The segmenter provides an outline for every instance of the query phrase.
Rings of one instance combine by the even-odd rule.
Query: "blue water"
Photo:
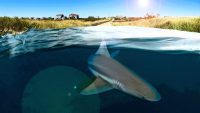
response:
[[[75,113],[143,113],[200,113],[199,107],[200,103],[200,33],[195,33],[187,32],[135,27],[82,27],[78,28],[58,29],[37,30],[33,29],[19,35],[14,36],[10,34],[0,37],[0,113]],[[95,79],[94,75],[88,70],[88,58],[96,52],[102,39],[107,42],[109,51],[112,53],[118,51],[115,59],[133,71],[153,85],[160,93],[162,97],[161,101],[157,102],[149,102],[126,94],[117,90],[113,90],[97,95],[86,96],[78,94],[81,89]],[[86,84],[82,85],[83,81]]]

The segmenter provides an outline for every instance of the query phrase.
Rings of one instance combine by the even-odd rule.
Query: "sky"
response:
[[[127,16],[131,17],[136,16],[144,16],[146,13],[159,14],[162,16],[200,16],[200,0],[0,0],[0,16],[5,16],[16,17],[14,16],[23,17],[53,17],[57,14],[61,14],[68,15],[71,13],[76,13],[80,15],[80,17],[97,16],[103,17],[118,16]]]

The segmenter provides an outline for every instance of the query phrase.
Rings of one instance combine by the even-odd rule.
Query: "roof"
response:
[[[58,14],[55,16],[64,16],[64,14]]]
[[[70,16],[80,16],[77,14],[70,14]]]

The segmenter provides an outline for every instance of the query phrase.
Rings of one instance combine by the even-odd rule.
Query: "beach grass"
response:
[[[26,22],[31,23],[29,24],[34,25],[32,24],[37,25],[33,27],[40,29],[53,28],[59,28],[57,29],[62,28],[74,27],[89,26],[93,26],[97,24],[100,24],[106,21],[106,20],[89,21],[79,20],[65,20],[61,21],[49,20],[26,20]]]
[[[60,21],[54,20],[36,20],[24,19],[5,17],[0,17],[0,35],[4,35],[8,33],[16,34],[33,28],[34,29],[46,29],[50,28],[54,29],[65,28],[73,27],[90,26],[94,26],[110,21],[109,19],[105,19],[89,20],[80,19],[82,20],[64,20]],[[200,17],[166,17],[164,18],[159,18],[143,19],[128,21],[116,22],[112,22],[112,25],[115,26],[133,26],[150,27],[154,28],[171,29],[186,31],[195,32],[199,32],[200,34]]]
[[[21,32],[25,31],[32,28],[37,29],[46,29],[50,28],[54,29],[65,28],[72,27],[89,26],[95,26],[99,24],[101,24],[110,20],[106,19],[101,19],[93,21],[83,20],[64,20],[60,21],[54,20],[34,20],[24,19],[14,18],[4,17],[0,17],[0,35],[3,35],[9,33],[15,34]]]
[[[7,33],[17,32],[21,32],[25,30],[30,28],[31,26],[32,28],[32,25],[25,21],[21,20],[18,18],[1,17],[0,18],[0,35],[3,35]]]
[[[180,30],[185,31],[196,32],[200,32],[200,17],[167,17],[165,18],[158,18],[146,19],[142,19],[134,21],[118,22],[113,22],[113,26],[133,26],[150,27],[156,28],[169,29]]]

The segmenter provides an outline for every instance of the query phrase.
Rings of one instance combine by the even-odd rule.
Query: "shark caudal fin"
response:
[[[106,55],[104,56],[111,57],[111,55],[110,55],[108,50],[107,47],[106,41],[103,40],[101,43],[99,48],[97,52],[95,53],[97,54]]]
[[[82,90],[81,94],[86,95],[90,95],[97,94],[108,91],[112,89],[113,89],[107,82],[102,79],[98,77],[97,77],[95,81],[87,87],[86,88]]]

